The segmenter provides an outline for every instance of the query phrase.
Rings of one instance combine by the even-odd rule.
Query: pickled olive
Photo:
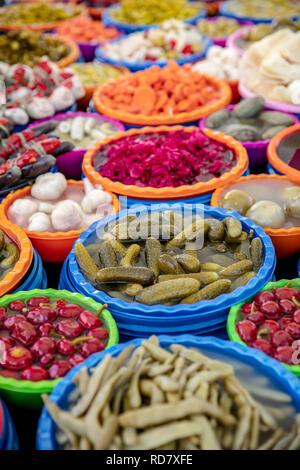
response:
[[[161,271],[166,274],[179,274],[184,272],[179,264],[175,258],[168,254],[163,254],[159,257],[158,262],[158,266],[160,270]]]
[[[176,261],[181,265],[183,269],[189,272],[193,273],[197,273],[200,269],[200,261],[195,257],[188,254],[181,254],[175,256]]]
[[[233,291],[237,288],[246,285],[254,276],[255,278],[256,274],[254,271],[250,271],[250,272],[245,273],[233,281],[231,286],[231,290]]]
[[[159,265],[159,259],[161,255],[162,249],[161,244],[158,239],[152,238],[147,239],[147,240],[145,244],[145,256],[148,269],[149,267],[153,271],[156,277],[158,277],[160,272]]]
[[[94,261],[90,255],[87,250],[81,242],[77,242],[75,245],[74,250],[77,262],[78,262],[80,268],[84,274],[87,278],[93,284],[95,280],[97,272],[98,272],[99,268]]]
[[[146,288],[141,291],[136,297],[137,301],[147,305],[151,305],[170,300],[177,299],[194,294],[198,291],[200,287],[200,283],[196,279],[190,278],[181,278],[165,281]]]
[[[136,244],[131,244],[133,245],[130,245],[123,258],[121,261],[120,266],[125,267],[129,267],[133,265],[133,263],[134,259],[138,257],[140,253],[140,246]]]
[[[115,239],[111,239],[110,242],[112,247],[115,252],[115,254],[123,257],[127,250],[125,246],[122,243]]]
[[[103,283],[121,282],[122,283],[138,283],[142,285],[149,285],[153,283],[155,278],[153,271],[151,269],[143,267],[115,267],[111,268],[104,268],[98,271],[95,277],[98,282]]]
[[[220,277],[228,277],[230,278],[239,276],[253,269],[253,265],[252,261],[248,260],[241,260],[225,268],[218,273]]]
[[[227,230],[227,234],[228,234],[230,238],[235,238],[239,237],[242,233],[242,225],[240,221],[239,220],[232,217],[228,217],[224,219],[223,222],[225,225]]]
[[[218,272],[222,270],[223,268],[224,267],[216,263],[204,263],[202,264],[201,265],[201,273],[202,271],[213,272]]]
[[[237,212],[242,215],[245,215],[246,213],[255,202],[255,200],[246,192],[238,189],[234,189],[226,193],[221,202],[221,207],[227,210],[232,210]]]
[[[183,299],[180,303],[185,303],[192,304],[198,302],[202,300],[208,300],[213,299],[224,293],[228,291],[231,285],[231,281],[226,279],[220,279],[216,281],[209,284],[201,289],[196,293],[189,296]]]
[[[5,237],[4,233],[0,228],[0,249],[1,251],[4,246],[5,242]]]
[[[203,236],[209,231],[210,227],[209,223],[205,220],[201,219],[191,223],[188,227],[176,235],[173,239],[168,242],[167,246],[170,246],[179,247],[183,246],[186,241],[186,240],[191,241],[195,240],[197,236],[198,239],[201,233]]]
[[[264,256],[262,243],[259,237],[256,237],[251,241],[249,249],[251,260],[255,269],[257,269],[262,265]]]
[[[202,272],[200,273],[192,273],[175,275],[169,274],[171,275],[160,275],[158,278],[158,282],[163,282],[169,280],[181,278],[192,278],[197,280],[200,282],[201,286],[209,284],[217,280],[219,275],[215,272]]]
[[[116,255],[111,244],[110,240],[105,240],[99,247],[99,257],[100,261],[104,268],[105,267],[114,267],[118,266],[118,263]]]
[[[17,260],[19,255],[19,251],[17,247],[14,243],[8,243],[4,246],[4,250],[7,254],[5,258],[0,262],[0,268],[2,269],[6,269],[11,267]]]
[[[216,219],[211,219],[206,219],[207,224],[209,225],[208,236],[209,240],[212,241],[222,241],[224,238],[225,233],[225,229],[223,223]]]

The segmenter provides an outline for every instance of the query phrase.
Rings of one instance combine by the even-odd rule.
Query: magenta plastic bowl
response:
[[[231,48],[236,51],[235,52],[241,56],[243,55],[245,51],[237,46],[236,43],[238,39],[242,38],[249,29],[251,29],[251,25],[244,27],[236,31],[227,38],[226,42],[226,46]]]
[[[58,171],[62,173],[69,179],[80,179],[82,174],[82,163],[83,157],[87,149],[75,149],[71,151],[61,155],[56,159],[56,164]],[[37,125],[50,120],[57,120],[61,121],[79,116],[82,116],[87,118],[90,117],[114,124],[117,128],[119,132],[123,132],[125,129],[122,123],[116,120],[106,116],[95,113],[78,111],[76,112],[69,112],[65,113],[57,114],[51,117],[36,121],[29,125],[28,128],[31,128]]]
[[[94,60],[95,56],[95,51],[100,44],[100,42],[77,42],[77,44],[80,50],[82,57],[84,60],[84,62],[91,62]]]
[[[265,103],[267,107],[271,110],[275,110],[283,112],[290,113],[298,115],[299,118],[300,116],[300,105],[286,104],[288,103],[279,102],[265,99]],[[256,96],[256,93],[255,93],[251,91],[244,85],[240,83],[239,84],[239,89],[240,95],[244,98],[250,98]]]
[[[256,142],[251,141],[241,142],[244,147],[247,151],[250,166],[252,169],[261,167],[267,164],[267,149],[270,139],[263,141],[254,141]],[[200,120],[199,125],[200,129],[205,129],[205,124],[207,117],[205,117]],[[294,124],[297,124],[299,121],[297,117],[293,114],[283,111],[294,119]],[[235,105],[230,105],[225,108],[231,110],[235,108]],[[268,106],[264,107],[264,111],[274,110]]]
[[[223,47],[227,46],[227,37],[219,37],[217,38],[210,38],[216,46],[217,45]],[[242,26],[249,26],[247,27],[253,26],[253,23],[250,21],[242,20],[238,20],[238,23]],[[217,21],[221,16],[217,16],[215,17],[210,17],[204,18],[206,21],[213,22]],[[240,31],[240,30],[241,29],[237,30]]]

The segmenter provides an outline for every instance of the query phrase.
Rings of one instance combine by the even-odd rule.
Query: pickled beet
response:
[[[61,334],[70,338],[74,338],[80,336],[83,330],[83,327],[77,322],[73,320],[67,319],[69,320],[63,320],[56,325],[56,329],[57,333]]]
[[[284,288],[279,288],[274,291],[274,296],[275,294],[276,299],[280,300],[283,299],[288,299],[292,300],[293,296],[294,297],[298,300],[300,296],[300,292],[297,290],[293,288],[282,287]]]
[[[95,328],[87,332],[87,336],[91,336],[100,339],[107,339],[109,335],[109,333],[106,329],[99,327],[100,328]]]
[[[251,321],[256,324],[259,325],[265,320],[265,317],[263,313],[259,311],[256,311],[251,313],[247,316],[247,320]]]
[[[283,313],[288,315],[292,315],[296,309],[297,308],[293,301],[292,301],[288,299],[283,299],[279,301],[279,305]]]
[[[251,347],[252,347],[261,351],[268,355],[272,355],[273,351],[273,347],[271,343],[267,340],[262,338],[257,338],[251,343]]]
[[[71,341],[70,341],[66,339],[61,339],[57,344],[57,350],[63,355],[70,355],[75,353],[76,352],[76,348]]]
[[[40,306],[41,303],[44,304],[50,303],[50,299],[48,297],[42,296],[35,296],[37,297],[33,297],[27,301],[27,305],[31,307],[36,307]]]
[[[102,325],[102,320],[94,314],[86,310],[85,310],[81,312],[79,316],[79,321],[83,326],[84,328],[89,329],[93,329]]]
[[[25,368],[27,369],[22,370],[21,375],[20,375],[22,380],[28,380],[36,382],[36,381],[47,380],[48,378],[48,374],[47,370],[43,367],[36,365],[32,365],[32,366]]]
[[[35,325],[40,325],[46,322],[53,322],[57,317],[57,312],[50,307],[46,306],[42,306],[40,307],[36,307],[31,310],[27,313],[26,317],[29,321]]]
[[[56,350],[56,342],[54,339],[47,337],[41,337],[32,345],[31,350],[35,356],[40,357],[47,353],[54,354]]]
[[[245,320],[238,322],[236,325],[237,332],[238,332],[242,340],[247,343],[251,343],[255,338],[257,333],[257,326],[252,321],[246,320]]]
[[[72,367],[76,366],[78,364],[82,363],[85,359],[84,357],[79,354],[75,354],[71,356],[70,356],[68,360]]]
[[[293,338],[289,333],[284,330],[281,330],[274,333],[271,338],[271,341],[274,347],[277,348],[281,346],[288,346],[292,343],[293,339]]]
[[[99,339],[97,338],[93,338],[84,342],[80,349],[81,354],[85,357],[91,356],[90,355],[103,350],[104,348],[105,350],[105,343]]]
[[[16,323],[20,321],[24,321],[25,319],[24,315],[16,314],[17,315],[12,315],[6,318],[3,323],[3,327],[8,330],[13,330]]]
[[[13,311],[20,312],[24,309],[22,308],[26,308],[25,304],[21,301],[17,300],[13,301],[9,304],[9,309]]]
[[[37,338],[37,334],[36,330],[32,324],[24,319],[25,320],[16,322],[12,333],[12,337],[17,341],[24,345],[24,346],[28,346],[32,344],[36,339]]]
[[[43,366],[47,366],[51,364],[55,359],[55,355],[51,353],[47,353],[39,357],[39,363]]]
[[[285,328],[284,331],[285,331],[295,339],[299,339],[300,337],[300,325],[294,322],[290,322]]]
[[[300,309],[297,309],[293,314],[293,321],[296,323],[300,324]]]
[[[262,291],[255,296],[253,300],[259,305],[260,305],[267,301],[274,301],[275,299],[275,295],[270,291]]]
[[[260,310],[263,314],[264,313],[267,318],[275,320],[280,318],[282,315],[279,305],[274,301],[266,301],[260,306]]]
[[[293,364],[293,356],[296,351],[292,346],[279,346],[274,352],[273,357],[279,361],[288,364]]]
[[[34,357],[31,351],[26,348],[22,346],[13,346],[12,348],[6,349],[3,355],[3,363],[2,361],[3,366],[9,369],[19,370],[24,368],[30,366],[34,360]]]
[[[50,323],[44,323],[38,327],[38,332],[39,336],[43,337],[48,336],[49,336],[51,332],[54,328],[54,325]]]
[[[53,380],[61,377],[65,376],[70,369],[71,369],[71,365],[65,360],[59,360],[52,364],[48,370],[49,377]]]
[[[59,316],[63,318],[77,318],[79,314],[83,311],[83,308],[81,306],[74,304],[66,304],[60,308],[58,314],[59,312]]]

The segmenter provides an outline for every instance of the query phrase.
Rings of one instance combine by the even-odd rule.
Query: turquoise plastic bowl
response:
[[[117,21],[112,18],[111,13],[116,9],[121,7],[118,5],[113,5],[103,11],[101,20],[105,26],[112,26],[128,34],[138,31],[143,31],[148,30],[158,25],[155,24],[145,25],[138,25],[127,23]],[[188,24],[196,24],[198,21],[206,16],[206,8],[199,8],[199,11],[197,15],[186,20],[184,22]]]
[[[39,255],[35,249],[33,249],[33,258],[31,270],[26,278],[23,282],[14,292],[15,293],[19,291],[24,291],[34,289],[41,289],[39,288],[45,289],[47,286],[47,275],[45,270],[44,270],[42,261]]]
[[[264,263],[256,276],[246,286],[240,287],[230,294],[224,294],[213,300],[202,301],[194,304],[181,304],[170,307],[161,305],[148,306],[135,302],[130,303],[118,298],[110,297],[105,293],[94,288],[84,277],[77,262],[74,251],[74,246],[68,258],[67,274],[73,289],[102,303],[107,303],[115,319],[122,334],[130,334],[131,337],[146,336],[150,334],[173,334],[186,333],[201,334],[208,331],[219,329],[225,324],[229,310],[232,304],[239,302],[257,293],[272,277],[275,269],[276,261],[275,251],[270,238],[265,233],[262,228],[253,223],[250,219],[245,218],[234,212],[226,211],[222,209],[198,204],[179,204],[174,205],[166,204],[158,204],[154,209],[158,211],[182,209],[191,210],[195,212],[196,208],[203,210],[205,216],[221,219],[231,215],[240,220],[245,231],[254,230],[254,236],[258,236],[262,241],[265,253]],[[79,241],[85,245],[89,244],[90,240],[94,239],[95,230],[100,230],[114,220],[114,216],[108,216],[93,224],[80,236]],[[116,215],[117,219],[121,218],[129,214],[134,214],[138,213],[145,214],[150,212],[151,208],[145,207],[141,210],[132,209],[122,211]]]
[[[236,370],[237,376],[244,385],[249,384],[252,391],[258,381],[258,387],[263,381],[268,380],[273,386],[277,390],[287,394],[291,397],[291,401],[294,413],[300,412],[300,381],[277,361],[269,357],[257,350],[253,350],[237,343],[230,342],[211,337],[197,337],[189,335],[182,335],[178,336],[159,336],[160,343],[163,347],[167,348],[174,343],[180,344],[186,347],[198,349],[203,353],[215,359],[231,363]],[[74,368],[63,378],[50,395],[51,400],[63,408],[67,408],[69,394],[74,390],[75,386],[72,381],[75,375],[84,367],[90,369],[95,366],[105,357],[105,353],[100,352],[92,356],[85,361]],[[44,406],[39,421],[36,439],[36,446],[38,450],[56,450],[58,447],[55,438],[55,424]],[[120,344],[110,348],[109,352],[112,356],[116,356],[128,346],[128,344],[132,344],[137,348],[141,343],[143,339],[137,339],[128,343]],[[253,373],[251,380],[251,374],[243,373],[246,368]],[[236,369],[238,362],[239,368]]]

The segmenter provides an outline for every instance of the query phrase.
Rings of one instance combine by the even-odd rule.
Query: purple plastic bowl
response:
[[[228,37],[219,37],[217,38],[210,38],[213,42],[214,44],[222,47],[226,47],[228,45],[227,42]],[[253,23],[249,21],[243,20],[238,20],[238,23],[242,26],[253,26]],[[217,21],[221,16],[217,16],[215,17],[210,17],[204,18],[206,21],[213,22]],[[240,30],[241,29],[237,30],[240,31]]]
[[[290,113],[298,115],[299,118],[300,116],[300,105],[286,104],[288,103],[279,102],[265,99],[266,108],[267,107],[271,110],[276,110],[281,112]],[[244,98],[251,98],[257,95],[255,93],[251,91],[244,85],[240,83],[239,84],[239,89],[240,95]]]
[[[241,142],[244,147],[247,151],[249,162],[251,168],[259,168],[267,164],[267,149],[270,139],[263,141],[254,141],[256,142],[251,141]],[[199,125],[200,129],[205,129],[205,124],[207,117],[205,117],[200,120]],[[283,111],[294,119],[294,124],[297,124],[299,122],[298,118],[294,115],[290,113]],[[225,108],[231,110],[235,108],[235,105],[230,105]],[[274,110],[268,106],[264,107],[264,111]]]
[[[95,52],[98,47],[103,45],[110,40],[105,40],[103,41],[82,42],[77,42],[78,47],[79,47],[81,54],[84,60],[84,62],[92,62],[95,58]],[[114,39],[118,39],[124,36],[123,32],[119,32],[119,35]]]
[[[249,25],[248,27],[244,27],[236,31],[227,38],[226,42],[226,46],[231,48],[236,51],[235,52],[241,56],[243,55],[245,51],[237,46],[236,43],[237,40],[244,36],[247,31],[252,28]]]
[[[83,157],[87,149],[76,149],[61,155],[56,159],[56,164],[58,171],[64,174],[66,178],[76,179],[80,179],[82,174],[82,163]],[[70,112],[57,114],[51,117],[36,121],[29,125],[28,129],[36,126],[37,125],[50,120],[63,120],[77,117],[78,116],[82,116],[87,118],[92,117],[99,120],[109,122],[113,124],[118,128],[119,132],[123,132],[125,129],[122,123],[116,120],[106,116],[95,113],[77,111],[79,112]]]

